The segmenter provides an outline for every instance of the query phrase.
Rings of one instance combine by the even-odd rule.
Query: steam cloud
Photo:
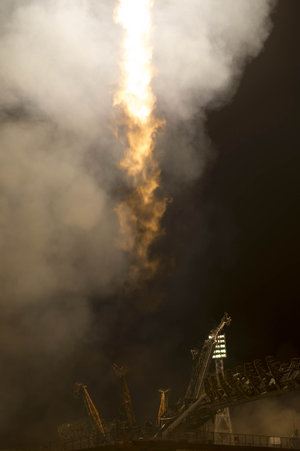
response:
[[[244,433],[262,435],[289,437],[293,435],[300,426],[299,395],[294,393],[290,393],[281,398],[257,401],[253,403],[243,405],[235,408],[232,416],[233,426],[235,433]]]
[[[113,96],[119,80],[122,31],[113,21],[114,1],[102,0],[0,0],[0,118],[1,136],[0,165],[0,228],[1,326],[6,338],[2,346],[2,358],[7,359],[13,353],[15,361],[27,347],[44,352],[44,359],[53,357],[53,351],[65,353],[84,335],[90,320],[88,295],[105,296],[118,288],[127,268],[126,257],[116,245],[119,225],[114,209],[118,201],[118,192],[125,183],[117,166],[124,150],[114,134]],[[232,96],[245,63],[260,51],[270,30],[269,16],[274,2],[270,0],[188,0],[155,1],[153,13],[153,63],[156,69],[153,88],[158,100],[158,114],[167,121],[166,130],[159,136],[157,150],[162,168],[172,190],[178,180],[189,182],[202,173],[208,150],[208,140],[205,134],[205,109],[218,107]],[[191,144],[194,129],[193,120],[197,113],[197,128],[203,129],[203,142],[197,150]],[[35,323],[41,324],[35,332],[38,336],[51,335],[51,346],[46,339],[30,341],[24,340]],[[0,385],[11,392],[8,366]],[[20,409],[19,403],[10,403],[11,412],[6,412],[6,419]]]
[[[167,129],[159,144],[164,149],[170,149],[161,156],[163,169],[173,181],[172,188],[178,185],[178,180],[189,181],[199,177],[204,168],[209,148],[209,141],[205,134],[205,109],[218,108],[232,97],[236,90],[242,70],[247,62],[261,51],[263,44],[271,29],[270,14],[275,2],[271,0],[244,0],[240,1],[230,0],[203,1],[191,0],[184,2],[177,0],[167,0],[163,2],[156,2],[154,10],[154,65],[157,69],[157,76],[154,81],[154,90],[159,102],[159,107],[167,122]],[[202,142],[198,149],[191,145],[195,127],[193,120],[197,115],[198,136],[202,128]]]

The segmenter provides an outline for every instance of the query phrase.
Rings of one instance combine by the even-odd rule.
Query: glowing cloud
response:
[[[121,229],[121,246],[130,253],[132,257],[131,276],[136,282],[138,278],[150,278],[157,268],[158,262],[149,258],[149,248],[154,239],[161,233],[160,220],[166,208],[166,201],[157,199],[155,191],[159,186],[160,171],[153,154],[155,134],[161,123],[154,115],[154,109],[156,100],[151,88],[152,72],[152,50],[150,44],[152,0],[120,0],[115,16],[116,22],[122,25],[125,31],[125,38],[123,44],[122,78],[119,89],[114,98],[114,105],[120,105],[125,114],[128,146],[120,165],[132,181],[134,187],[131,193],[117,208]]]

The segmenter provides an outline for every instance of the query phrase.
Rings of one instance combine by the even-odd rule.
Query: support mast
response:
[[[225,333],[217,337],[215,348],[212,358],[215,360],[216,378],[219,384],[220,385],[224,379],[224,361],[223,359],[227,357],[226,344]],[[215,439],[219,444],[219,433],[223,433],[232,434],[232,425],[231,421],[229,407],[224,407],[226,408],[221,409],[216,413],[214,423],[214,427]]]
[[[94,404],[88,392],[87,387],[87,386],[81,383],[76,383],[75,386],[75,390],[77,393],[81,393],[83,401],[85,405],[87,412],[89,416],[96,428],[101,434],[105,439],[105,433],[104,429],[99,413]]]
[[[120,380],[122,398],[125,412],[130,430],[131,429],[135,426],[135,419],[133,411],[132,401],[127,381],[126,375],[128,372],[128,368],[114,364],[113,369],[115,373]]]
[[[204,343],[200,351],[196,350],[192,350],[193,360],[194,361],[191,379],[185,397],[185,403],[180,410],[178,416],[168,425],[166,427],[162,433],[162,437],[165,438],[174,430],[198,407],[202,400],[203,396],[205,396],[204,389],[204,380],[208,372],[217,338],[217,337],[226,325],[229,325],[231,321],[231,317],[226,313],[225,313],[216,329],[212,330],[208,339]]]

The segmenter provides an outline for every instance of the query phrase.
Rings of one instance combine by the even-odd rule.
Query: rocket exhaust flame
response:
[[[151,260],[149,256],[149,248],[154,239],[161,234],[160,220],[166,208],[166,199],[158,199],[156,192],[160,179],[160,171],[153,154],[156,132],[163,123],[154,114],[156,99],[151,89],[152,71],[151,63],[152,51],[150,44],[152,0],[119,0],[119,4],[115,12],[115,21],[125,29],[125,37],[123,45],[122,78],[119,89],[114,98],[114,105],[119,105],[126,115],[127,137],[128,147],[122,160],[119,165],[126,173],[133,185],[133,189],[129,195],[116,209],[119,219],[121,231],[120,243],[122,248],[131,254],[132,260],[131,272],[130,276],[136,283],[138,279],[150,279],[157,269],[158,260]]]

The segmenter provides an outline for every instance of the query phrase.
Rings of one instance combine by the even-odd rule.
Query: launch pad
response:
[[[80,389],[87,417],[82,421],[60,425],[58,429],[60,440],[60,447],[65,450],[86,449],[100,446],[101,450],[118,449],[172,449],[176,450],[191,449],[229,449],[251,446],[263,449],[271,447],[294,449],[300,449],[300,440],[296,433],[294,437],[274,437],[233,434],[229,412],[230,407],[299,390],[300,386],[300,358],[293,358],[289,361],[282,363],[269,356],[264,359],[257,359],[251,362],[247,362],[232,369],[225,369],[223,363],[226,353],[224,327],[230,325],[231,319],[226,312],[217,327],[211,331],[200,349],[191,349],[193,363],[191,377],[185,395],[172,408],[168,406],[168,389],[161,390],[161,401],[156,419],[144,426],[139,425],[134,414],[132,401],[127,380],[127,368],[114,365],[114,370],[120,382],[123,410],[123,418],[107,422],[101,418],[84,384],[76,384]],[[211,365],[214,358],[216,365],[215,371],[211,372]],[[214,429],[210,430],[207,425],[214,422]]]
[[[159,439],[153,440],[147,440],[143,439],[128,441],[121,441],[113,443],[100,443],[92,442],[88,439],[78,440],[74,442],[70,441],[63,444],[60,442],[52,443],[47,446],[47,451],[71,451],[82,450],[105,451],[123,450],[124,451],[183,451],[187,450],[204,451],[246,451],[250,447],[254,448],[258,451],[270,451],[275,448],[290,450],[300,450],[300,437],[296,436],[290,437],[282,437],[242,434],[218,434],[214,433],[202,434],[196,433],[187,435],[182,434],[181,438],[166,440]],[[23,449],[23,451],[45,451],[46,447],[38,448]]]

